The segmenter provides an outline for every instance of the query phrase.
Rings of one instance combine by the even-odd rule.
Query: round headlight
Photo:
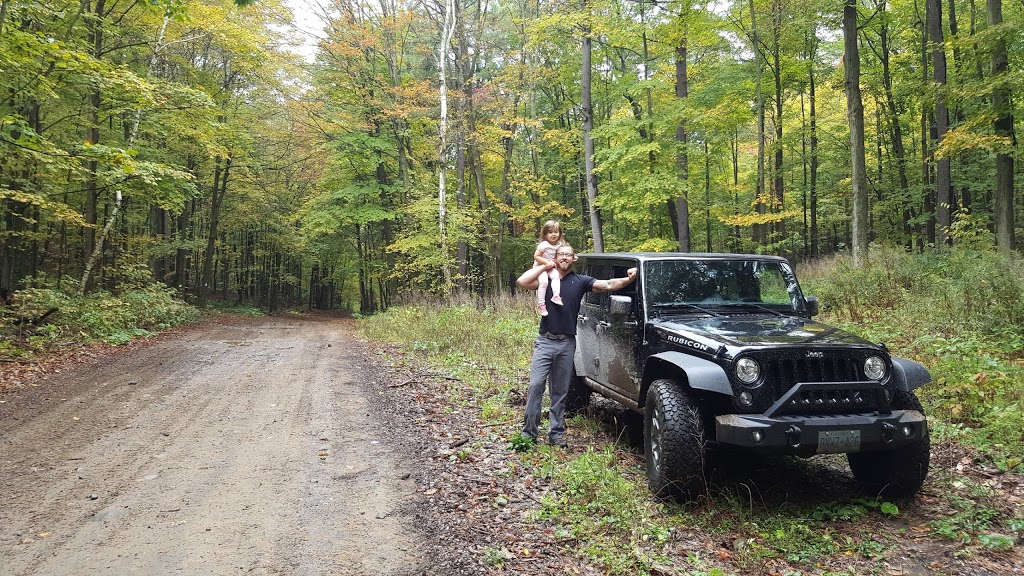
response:
[[[886,373],[886,365],[883,359],[877,356],[870,356],[865,360],[864,367],[865,376],[869,379],[874,380],[882,380]]]
[[[760,368],[757,362],[750,358],[743,358],[736,362],[735,370],[737,378],[744,384],[752,384],[758,380],[760,375]]]

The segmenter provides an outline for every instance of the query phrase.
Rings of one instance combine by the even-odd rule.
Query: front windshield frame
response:
[[[718,310],[731,307],[761,308],[776,311],[803,313],[805,309],[805,300],[792,267],[784,260],[748,258],[744,259],[704,259],[656,260],[645,262],[643,268],[645,301],[648,312],[653,315],[672,313],[698,313],[702,310]]]

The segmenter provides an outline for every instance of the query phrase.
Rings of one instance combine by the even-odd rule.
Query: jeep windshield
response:
[[[795,276],[786,262],[752,259],[709,259],[705,260],[669,260],[648,262],[645,267],[644,278],[648,305],[654,314],[677,313],[709,313],[714,315],[735,309],[736,312],[778,314],[782,311],[791,312],[802,308],[802,296]]]

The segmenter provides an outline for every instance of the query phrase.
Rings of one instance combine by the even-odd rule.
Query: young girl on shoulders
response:
[[[557,220],[549,220],[543,224],[539,237],[539,241],[534,255],[535,267],[542,267],[548,270],[539,276],[537,294],[537,309],[541,316],[547,316],[545,297],[549,283],[552,290],[551,303],[559,305],[563,304],[560,295],[560,276],[555,264],[555,255],[558,247],[565,244],[561,226]]]

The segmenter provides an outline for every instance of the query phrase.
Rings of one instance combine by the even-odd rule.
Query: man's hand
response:
[[[542,273],[546,273],[548,268],[541,266],[534,266],[526,271],[517,279],[516,284],[523,289],[532,290],[538,289],[539,283],[539,278]]]
[[[627,270],[627,277],[595,281],[592,290],[596,292],[611,292],[619,290],[635,281],[637,273],[637,268],[634,267]]]

